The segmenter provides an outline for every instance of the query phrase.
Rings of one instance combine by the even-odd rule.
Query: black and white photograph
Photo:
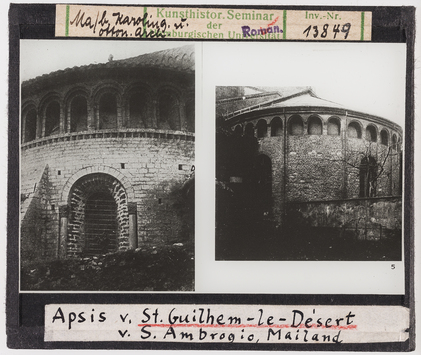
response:
[[[7,351],[45,349],[55,352],[63,350],[230,351],[406,352],[415,350],[415,228],[416,110],[415,6],[396,5],[285,5],[274,3],[171,4],[123,2],[39,4],[29,0],[29,4],[8,4],[8,93],[8,105],[4,128],[5,142],[7,228],[5,241],[5,330]]]
[[[194,152],[195,110],[195,45],[183,43],[128,43],[81,41],[29,41],[21,41],[21,80],[20,241],[21,291],[190,291],[194,289]]]
[[[229,86],[216,88],[216,258],[224,260],[402,260],[402,149],[403,129],[397,123],[375,115],[353,110],[349,107],[324,99],[312,87],[272,87]]]
[[[406,98],[406,46],[397,43],[292,43],[206,43],[203,56],[205,97],[212,98],[203,102],[206,130],[214,130],[214,168],[207,170],[205,178],[212,173],[214,218],[206,226],[215,233],[197,245],[196,257],[206,265],[206,281],[196,279],[196,286],[209,292],[349,294],[400,294],[404,292],[405,272],[404,215],[405,193],[409,187],[405,186]],[[202,200],[202,189],[197,187],[197,199]],[[201,216],[206,212],[202,210],[197,214]]]

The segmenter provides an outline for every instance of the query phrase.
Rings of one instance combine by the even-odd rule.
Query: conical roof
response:
[[[106,63],[83,65],[56,71],[33,78],[22,83],[22,87],[30,86],[34,83],[45,80],[50,80],[67,75],[81,74],[95,69],[128,68],[137,68],[141,67],[148,68],[167,69],[180,71],[189,73],[193,73],[195,69],[194,45],[188,45],[180,47],[154,52],[140,55],[135,57],[119,60],[111,60]]]

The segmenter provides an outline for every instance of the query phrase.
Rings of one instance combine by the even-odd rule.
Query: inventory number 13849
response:
[[[326,38],[328,34],[329,26],[329,24],[324,24],[321,30],[316,24],[315,26],[309,25],[303,32],[303,34],[306,34],[306,38],[310,35],[311,31],[314,38],[316,38],[320,35],[321,38]],[[333,29],[331,26],[331,30],[333,33],[333,39],[336,39],[337,34],[341,32],[344,33],[344,39],[347,39],[348,36],[351,28],[351,24],[349,23],[345,23],[342,27],[342,29],[340,24],[333,25]]]

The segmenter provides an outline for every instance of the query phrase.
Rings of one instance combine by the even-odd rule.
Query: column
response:
[[[135,249],[138,247],[137,238],[137,206],[136,202],[130,202],[128,203],[129,223],[129,249]]]
[[[66,132],[66,114],[64,108],[64,103],[62,102],[60,102],[60,109],[59,126],[59,134],[62,134]]]
[[[155,99],[153,100],[152,101],[152,127],[150,128],[154,128],[159,129],[159,101]]]
[[[58,258],[62,259],[66,258],[67,244],[68,219],[69,213],[69,206],[67,205],[61,205],[63,206],[59,206],[59,212],[60,226],[58,248]]]
[[[123,101],[120,95],[116,95],[116,116],[117,114],[116,121],[116,129],[120,129],[124,127],[123,116],[123,112],[122,101]]]
[[[92,131],[96,130],[95,121],[95,111],[94,105],[91,98],[88,97],[87,100],[87,127],[88,131]]]
[[[65,131],[66,133],[70,133],[71,131],[71,119],[72,121],[71,113],[71,109],[72,101],[70,100],[66,111],[67,119],[64,121],[66,122],[65,127]]]

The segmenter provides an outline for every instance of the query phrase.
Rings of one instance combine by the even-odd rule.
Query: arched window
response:
[[[99,129],[113,129],[117,128],[117,103],[116,96],[112,93],[108,93],[103,94],[100,99],[99,104]]]
[[[360,192],[359,197],[376,197],[377,173],[378,168],[376,161],[373,157],[369,156],[370,157],[364,157],[361,161],[359,170],[360,188]]]
[[[87,130],[87,116],[88,118],[87,110],[87,101],[85,97],[81,96],[77,96],[71,101],[70,114],[70,132],[78,132]]]
[[[24,142],[28,142],[33,140],[36,139],[37,118],[37,114],[35,109],[32,109],[26,113],[25,120],[25,130],[23,140]]]
[[[380,132],[381,144],[388,146],[389,142],[389,137],[388,132],[384,129]]]
[[[319,117],[315,116],[310,116],[308,120],[308,134],[311,135],[322,135],[322,122]]]
[[[57,101],[53,101],[48,104],[48,105],[45,112],[45,136],[49,136],[51,135],[58,134],[59,132],[60,120],[60,105]]]
[[[128,104],[129,104],[129,108],[128,127],[131,128],[149,128],[148,119],[149,121],[149,98],[145,92],[138,90],[131,94]]]
[[[191,132],[195,132],[195,101],[193,100],[191,100],[186,103],[186,120],[187,130]]]
[[[234,133],[239,136],[241,136],[243,133],[243,129],[241,125],[237,125],[236,127],[235,125]]]
[[[248,123],[245,128],[245,136],[254,137],[254,127],[252,123]]]
[[[336,117],[330,117],[328,121],[327,130],[327,134],[337,136],[335,135],[340,135],[340,120]]]
[[[348,125],[348,131],[347,129],[348,137],[351,138],[361,138],[361,127],[356,121],[352,122]]]
[[[175,95],[169,92],[164,92],[166,93],[161,94],[159,98],[159,128],[169,130],[180,130],[181,127],[180,122],[179,103]]]
[[[259,120],[256,126],[257,132],[257,136],[258,138],[262,138],[266,137],[267,133],[267,122],[264,120]]]
[[[377,132],[376,128],[372,125],[368,125],[366,128],[366,140],[370,142],[377,142]]]
[[[300,115],[294,115],[289,119],[288,132],[291,135],[303,135],[304,131],[303,121]]]
[[[274,117],[271,122],[271,136],[282,136],[283,125],[280,117]]]

